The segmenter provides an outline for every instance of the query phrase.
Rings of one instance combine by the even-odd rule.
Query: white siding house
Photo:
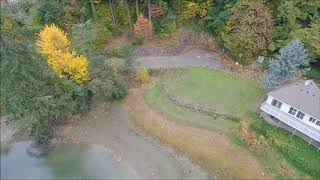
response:
[[[307,81],[301,81],[287,85],[274,91],[268,92],[268,97],[265,102],[261,105],[260,109],[274,119],[277,119],[277,126],[283,123],[289,126],[294,129],[293,135],[297,131],[310,138],[308,139],[309,143],[316,141],[320,143],[320,90],[312,80]]]

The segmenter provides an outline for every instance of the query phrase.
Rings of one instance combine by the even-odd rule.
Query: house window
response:
[[[292,107],[290,108],[288,113],[292,115],[295,115],[297,111],[295,108]]]
[[[310,122],[315,123],[316,119],[312,117],[310,117],[309,120]]]
[[[304,118],[305,114],[300,111],[299,111],[296,116],[298,118],[302,120]]]
[[[271,104],[276,107],[280,109],[280,108],[282,104],[283,103],[275,99],[273,99]]]

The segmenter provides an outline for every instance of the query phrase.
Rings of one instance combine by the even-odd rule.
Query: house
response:
[[[317,86],[314,81],[310,80],[306,81],[300,81],[286,85],[278,89],[269,92],[268,95],[267,100],[261,105],[262,115],[265,119],[278,127],[279,126],[292,132],[292,135],[297,135],[305,140],[310,144],[312,143],[314,145],[320,150],[320,90]]]

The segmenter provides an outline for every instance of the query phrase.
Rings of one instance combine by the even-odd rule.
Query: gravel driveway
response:
[[[219,54],[216,53],[208,50],[203,49],[195,48],[181,55],[177,56],[149,57],[151,56],[145,57],[138,57],[135,61],[135,67],[138,68],[144,67],[149,68],[171,68],[186,67],[191,66],[206,67],[214,69],[225,69],[226,67],[218,58]],[[118,62],[117,63],[119,67],[123,67],[124,61],[121,59],[114,59],[113,63],[114,62]]]

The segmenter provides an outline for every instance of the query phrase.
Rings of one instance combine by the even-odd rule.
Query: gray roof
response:
[[[295,108],[302,111],[302,112],[306,113],[319,120],[320,120],[320,90],[317,86],[314,81],[310,80],[306,81],[301,80],[284,86],[276,90],[270,92],[267,94],[285,103],[290,105]]]

